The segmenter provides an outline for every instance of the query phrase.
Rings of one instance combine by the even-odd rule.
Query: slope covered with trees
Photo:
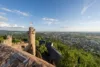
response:
[[[100,65],[100,56],[92,53],[91,52],[87,52],[82,49],[78,49],[75,47],[70,46],[66,44],[65,44],[59,40],[52,38],[46,38],[41,35],[42,34],[37,34],[36,40],[37,38],[37,45],[39,40],[44,40],[53,42],[55,48],[61,53],[62,57],[60,61],[58,61],[60,62],[55,65],[58,67],[99,67]],[[42,51],[45,49],[41,49]]]
[[[46,33],[36,33],[36,44],[39,48],[38,49],[40,52],[42,56],[42,53],[46,51],[46,49],[44,45],[42,46],[39,45],[39,40],[44,40],[48,42],[49,40],[49,42],[53,42],[55,48],[61,53],[62,57],[58,63],[55,65],[58,67],[100,67],[100,55],[99,54],[95,54],[91,52],[87,51],[86,51],[83,49],[82,48],[78,49],[77,47],[71,46],[69,44],[63,43],[60,39],[54,38],[52,38],[52,36],[50,36],[52,34],[49,34],[49,33],[45,35],[45,34]],[[21,33],[23,34],[13,34],[13,39],[24,41],[28,41],[28,38],[26,33]],[[0,39],[2,40],[6,37],[3,36],[1,36]],[[50,37],[46,36],[47,35],[49,35]]]

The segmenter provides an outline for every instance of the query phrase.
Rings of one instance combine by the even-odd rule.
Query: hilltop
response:
[[[38,67],[42,67],[40,66],[45,67],[54,67],[54,66],[41,59],[38,58],[28,53],[23,51],[19,51],[18,49],[15,49],[6,45],[2,44],[4,45],[0,44],[0,67],[7,67],[9,66],[14,67],[12,66],[17,67],[17,66],[20,67],[25,67],[26,64],[26,67],[35,67],[33,66]],[[25,61],[21,60],[22,59],[25,58],[25,60],[23,60]],[[16,58],[21,58],[20,60],[18,59]],[[23,62],[25,62],[26,60],[26,63]],[[16,64],[17,64],[17,65],[16,66]],[[6,66],[6,65],[7,65],[8,66]]]

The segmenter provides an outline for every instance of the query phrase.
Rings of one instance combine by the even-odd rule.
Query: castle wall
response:
[[[24,49],[28,44],[29,43],[20,42],[18,43],[13,43],[12,46],[17,49],[21,50],[25,50]]]
[[[5,44],[9,46],[12,46],[12,36],[8,35],[6,40],[3,41],[3,44]]]
[[[35,29],[33,27],[29,27],[28,35],[29,37],[29,41],[28,45],[22,44],[21,42],[20,46],[18,42],[17,44],[12,43],[12,36],[7,36],[7,39],[3,41],[3,44],[5,44],[9,46],[14,46],[12,47],[18,48],[22,50],[24,47],[26,50],[27,45],[28,46],[32,46],[28,48],[27,48],[31,54],[32,53],[35,57],[36,56],[36,52],[35,39]]]

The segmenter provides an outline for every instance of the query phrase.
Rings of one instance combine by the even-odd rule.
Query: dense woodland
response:
[[[43,37],[46,36],[42,33],[36,33],[36,44],[39,48],[39,50],[41,54],[41,56],[43,52],[47,51],[44,45],[42,46],[39,45],[39,40],[43,40],[51,42],[53,42],[55,48],[61,53],[62,57],[58,63],[55,65],[58,67],[100,67],[100,55],[99,54],[95,54],[91,52],[87,51],[85,51],[85,50],[80,48],[79,50],[77,47],[73,46],[69,46],[69,45],[62,42],[61,40],[53,38]],[[15,33],[11,34],[13,33],[10,34],[13,36],[13,41],[14,43],[23,41],[28,42],[28,37],[26,33],[25,31],[25,33],[22,33],[18,34],[20,33],[13,34]],[[6,35],[1,35],[0,38],[0,42],[2,42],[5,38],[6,40]]]
[[[100,55],[92,54],[94,53],[84,51],[83,49],[77,49],[76,47],[72,46],[70,46],[67,44],[62,43],[62,41],[56,39],[50,38],[44,38],[43,35],[45,34],[41,33],[43,34],[38,33],[37,36],[37,40],[42,40],[40,39],[50,41],[54,43],[54,47],[62,54],[62,58],[59,62],[57,65],[56,63],[57,67],[99,67],[100,63]]]

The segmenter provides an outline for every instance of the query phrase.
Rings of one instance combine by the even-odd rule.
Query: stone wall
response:
[[[24,50],[26,47],[27,45],[28,47],[28,43],[20,42],[18,43],[13,43],[12,46],[13,47],[20,50]]]
[[[35,56],[36,55],[36,51],[35,38],[35,29],[33,27],[29,27],[28,35],[29,37],[29,43],[21,43],[23,42],[19,43],[12,43],[12,36],[8,35],[6,40],[3,41],[3,44],[5,44],[9,46],[13,46],[14,48],[18,48],[18,49],[22,50],[27,47],[28,47],[30,48],[26,48],[29,50],[27,51],[32,51],[28,53],[30,53],[34,55]],[[28,46],[32,46],[30,47]]]

